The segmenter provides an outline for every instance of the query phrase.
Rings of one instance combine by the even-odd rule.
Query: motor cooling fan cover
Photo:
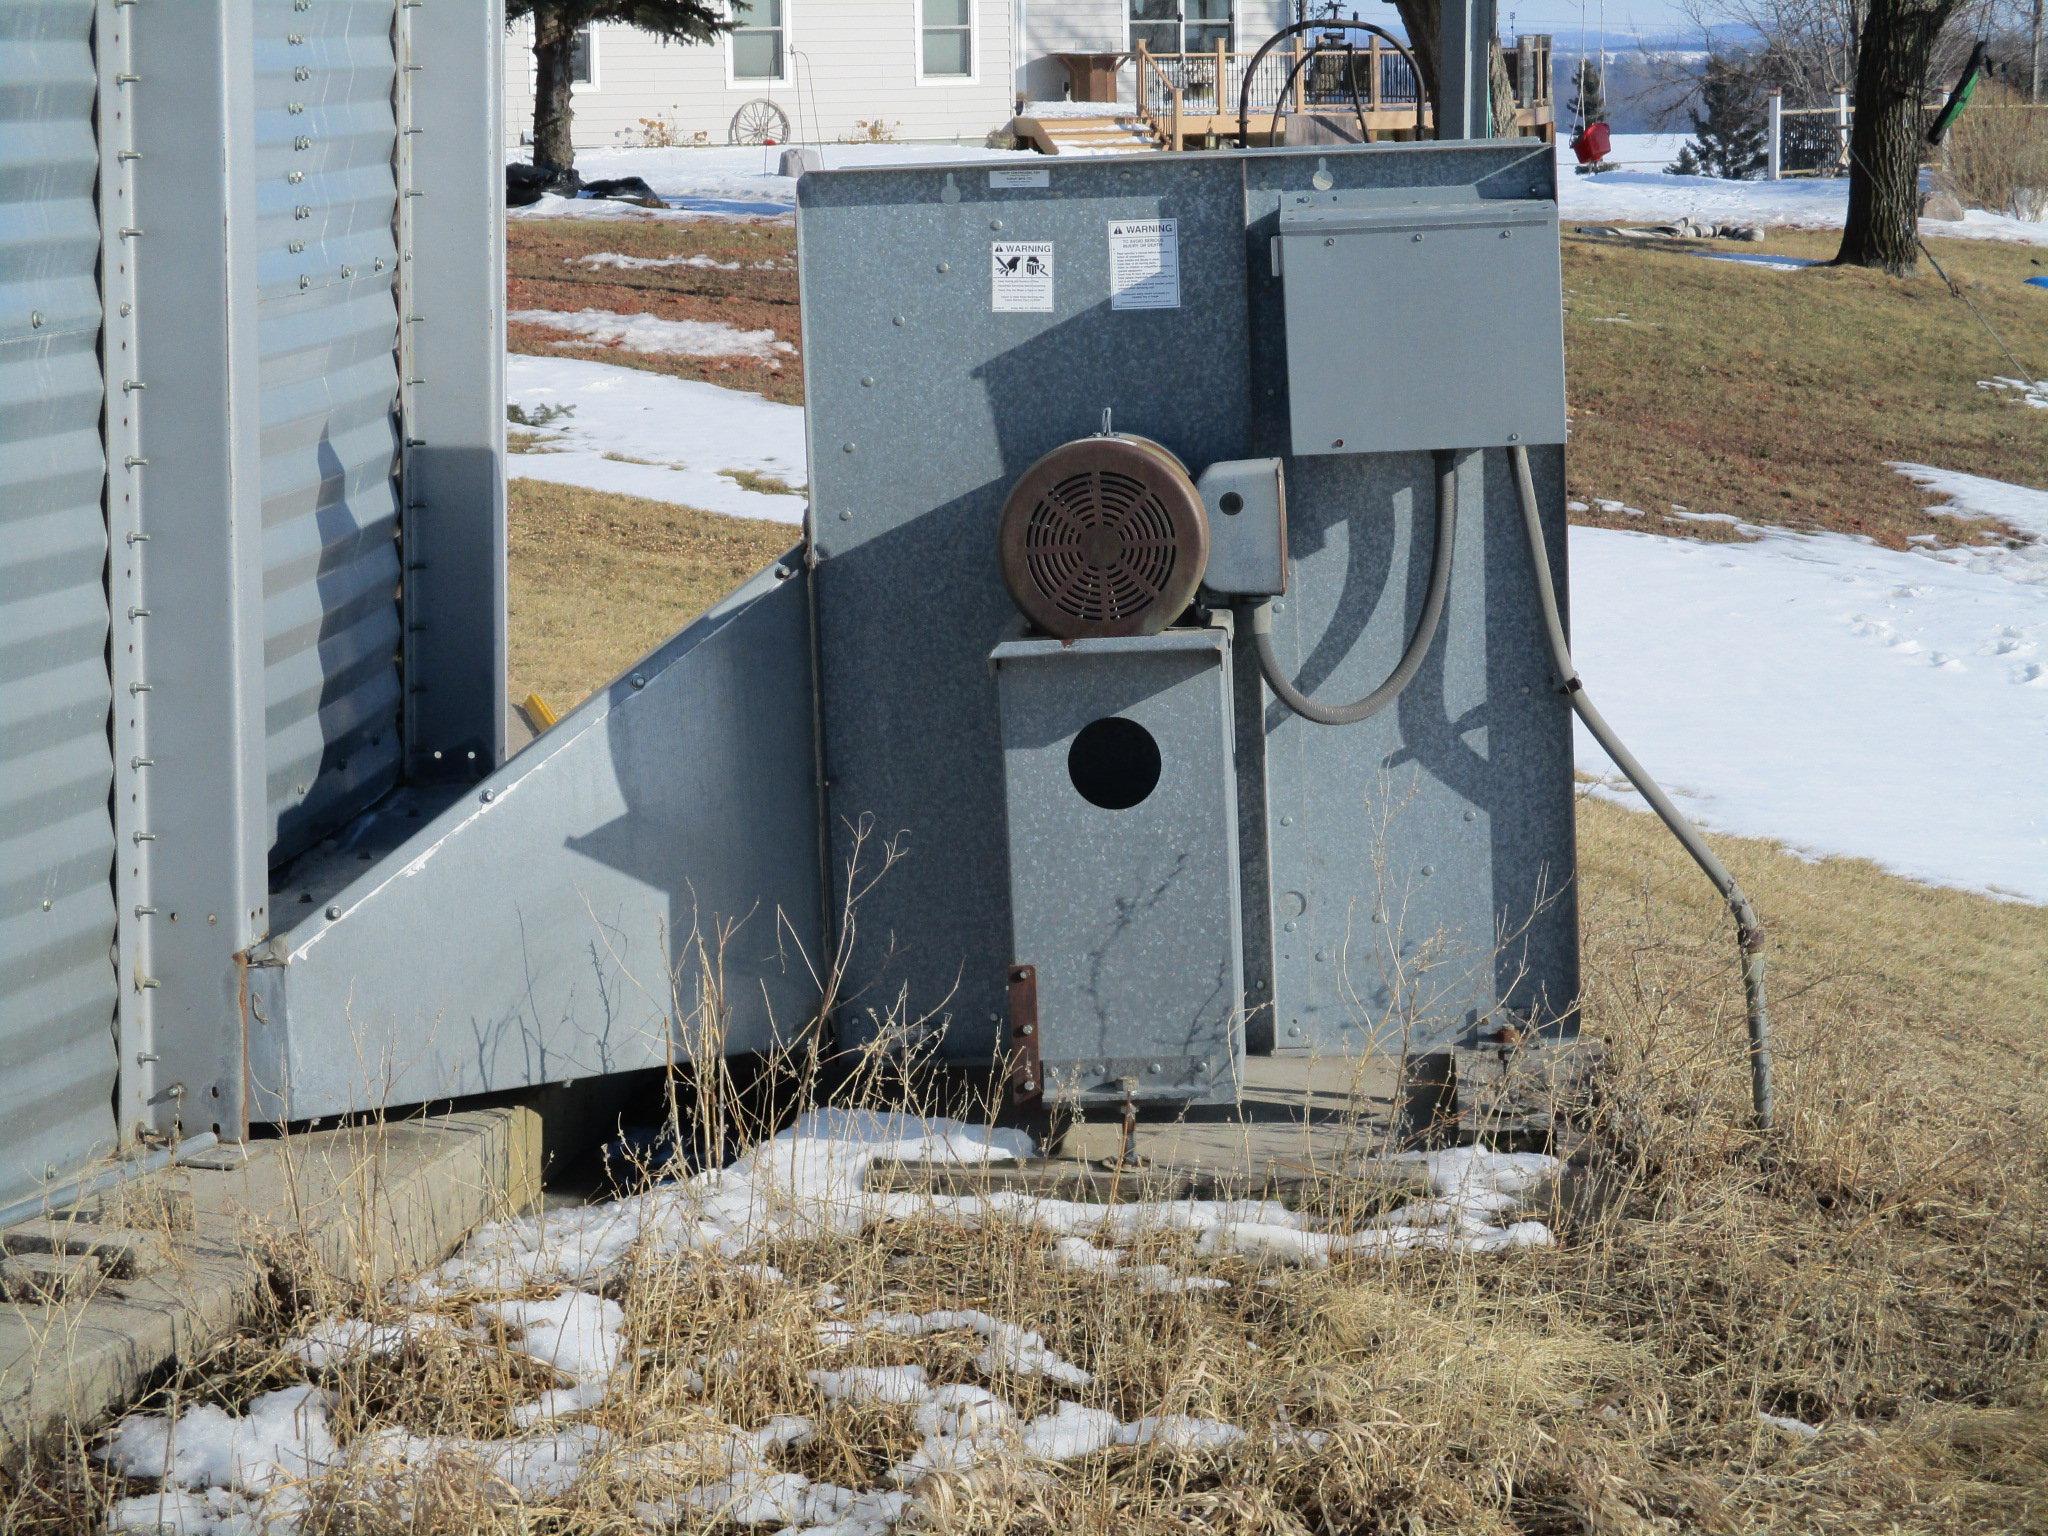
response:
[[[1178,458],[1148,439],[1123,435],[1086,438],[1065,444],[1040,459],[1018,481],[1002,509],[999,539],[1004,579],[1018,607],[1034,625],[1057,639],[1072,639],[1153,634],[1163,630],[1189,606],[1208,558],[1209,528],[1200,495]]]

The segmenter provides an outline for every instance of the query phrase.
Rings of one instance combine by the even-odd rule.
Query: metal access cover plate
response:
[[[1036,969],[1039,1046],[1047,1098],[1057,1104],[1122,1099],[1127,1079],[1140,1099],[1224,1103],[1233,1098],[1242,1054],[1242,957],[1230,701],[1229,634],[1221,629],[1178,630],[1148,637],[1079,641],[1019,640],[994,648],[1003,742],[1014,959]]]
[[[1284,198],[1279,221],[1293,452],[1301,456],[1562,443],[1566,437],[1557,206],[1550,199],[1476,198],[1418,203],[1413,194],[1310,192]],[[1371,336],[1370,356],[1360,355],[1359,335]]]

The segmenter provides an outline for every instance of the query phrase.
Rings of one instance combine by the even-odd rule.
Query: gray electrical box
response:
[[[1242,1052],[1242,965],[1228,629],[1173,629],[1155,636],[1081,641],[1017,640],[994,649],[1003,754],[1013,961],[1036,969],[1037,1030],[1045,1096],[1054,1103],[1120,1100],[1130,1080],[1139,1099],[1221,1103],[1233,1100]]]
[[[1278,596],[1285,592],[1287,543],[1284,468],[1280,458],[1223,461],[1210,466],[1201,473],[1197,487],[1209,519],[1210,552],[1202,583],[1210,592],[1225,596]]]
[[[1411,189],[1295,193],[1280,209],[1277,260],[1283,288],[1292,447],[1301,456],[1560,444],[1565,438],[1560,259],[1555,201],[1539,198],[1488,198],[1469,188],[1428,189],[1441,200],[1420,200]]]

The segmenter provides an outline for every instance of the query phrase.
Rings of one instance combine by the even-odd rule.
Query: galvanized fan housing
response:
[[[1129,435],[1104,435],[1064,443],[1033,464],[1012,489],[1001,514],[999,539],[1004,579],[1018,607],[1036,627],[1059,640],[1152,634],[1165,629],[1192,601],[1208,557],[1208,520],[1199,494],[1181,461],[1154,441]]]

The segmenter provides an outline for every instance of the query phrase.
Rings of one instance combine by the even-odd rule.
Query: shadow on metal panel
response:
[[[306,893],[323,892],[296,925],[256,950],[250,971],[247,1033],[253,1119],[300,1120],[369,1107],[409,1104],[655,1066],[706,1053],[759,1052],[800,1037],[816,1013],[821,919],[807,581],[795,555],[756,577],[593,697],[496,773],[437,802],[409,792],[393,797],[292,875]],[[393,827],[415,829],[392,847]]]

